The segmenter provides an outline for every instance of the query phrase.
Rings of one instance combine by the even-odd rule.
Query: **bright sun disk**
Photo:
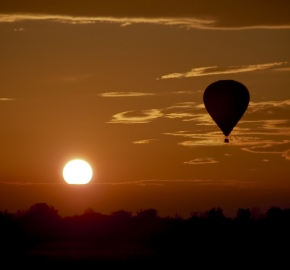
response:
[[[65,181],[69,184],[85,184],[89,183],[92,177],[93,173],[91,166],[85,161],[80,159],[76,159],[71,161],[66,164],[63,170],[63,176]]]

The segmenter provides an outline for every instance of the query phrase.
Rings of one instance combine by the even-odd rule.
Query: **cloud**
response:
[[[286,109],[290,109],[290,99],[286,100],[276,101],[270,101],[254,102],[250,102],[247,111],[247,113],[253,113],[264,110],[279,108]]]
[[[15,99],[11,98],[0,98],[0,101],[13,101]]]
[[[109,123],[118,123],[127,124],[134,124],[138,123],[139,124],[148,123],[154,120],[155,119],[162,117],[163,115],[160,110],[156,109],[153,109],[149,110],[143,110],[139,112],[129,111],[122,112],[117,114],[113,115],[113,119],[108,122]]]
[[[149,93],[133,92],[108,92],[106,93],[101,93],[100,96],[105,97],[135,97],[148,96],[157,95],[153,93]]]
[[[134,141],[133,144],[148,144],[154,142],[152,141],[156,141],[156,139],[144,139],[146,140],[142,140]]]
[[[176,184],[187,183],[191,185],[200,186],[215,186],[232,187],[247,188],[260,185],[260,183],[255,181],[250,181],[228,180],[222,180],[200,179],[167,179],[163,180],[155,179],[149,180],[138,180],[134,181],[112,182],[98,182],[88,184],[93,185],[104,186],[108,185],[110,186],[127,185],[150,186],[163,186],[167,184]],[[64,186],[68,184],[64,183],[51,183],[45,182],[47,183],[33,182],[14,182],[0,182],[0,185],[24,186],[35,186],[44,185],[53,186],[51,185]]]
[[[169,179],[165,180],[154,179],[150,180],[139,180],[135,181],[115,182],[105,182],[101,183],[101,182],[95,184],[102,185],[130,185],[149,186],[147,185],[163,186],[167,184],[175,184],[188,183],[192,185],[201,186],[213,186],[234,187],[246,188],[250,187],[260,185],[260,183],[255,181],[249,181],[227,180],[222,180],[200,179]]]
[[[220,162],[218,161],[213,158],[198,158],[191,160],[183,163],[188,164],[195,165],[206,164],[215,164]]]
[[[289,160],[290,162],[290,140],[285,140],[281,142],[270,142],[270,143],[259,146],[255,146],[248,148],[242,148],[242,150],[252,153],[257,154],[277,155],[279,155],[286,159],[284,160]],[[282,150],[279,150],[279,148],[282,148]]]
[[[239,121],[238,126],[235,127],[235,133],[241,135],[249,134],[250,130],[252,135],[259,135],[263,134],[274,135],[289,135],[290,129],[289,125],[290,121],[287,112],[290,112],[290,100],[282,100],[280,101],[272,101],[250,102],[249,106],[243,118]],[[175,119],[179,119],[186,122],[190,121],[194,123],[195,125],[200,126],[216,127],[216,123],[212,119],[206,111],[203,103],[197,104],[194,102],[180,102],[164,108],[158,109],[151,109],[140,111],[127,111],[114,115],[112,121],[110,122],[127,123],[127,120],[131,122],[139,122],[139,119],[152,121],[158,118]]]
[[[224,144],[223,140],[223,136],[221,131],[204,131],[204,133],[185,132],[185,131],[176,132],[168,133],[162,133],[165,135],[175,136],[183,138],[189,138],[190,140],[181,141],[177,144],[188,147],[199,147],[204,146],[208,147],[212,146],[235,147],[241,147],[241,150],[254,154],[273,155],[279,155],[286,160],[290,160],[290,140],[286,139],[290,136],[290,128],[287,128],[287,130],[282,132],[275,132],[267,129],[256,132],[256,130],[246,129],[242,131],[243,129],[234,130],[234,135],[230,136],[230,144]],[[285,139],[281,139],[281,137]]]
[[[173,113],[169,113],[164,116],[167,118],[173,119],[178,118],[193,117],[194,115],[192,113],[188,112],[177,112]]]
[[[286,136],[286,137],[290,135],[290,130],[289,123],[290,125],[290,120],[280,120],[274,119],[276,120],[257,120],[259,121],[254,120],[242,121],[238,124],[241,126],[242,124],[248,126],[246,127],[242,127],[236,126],[234,129],[235,134],[239,136],[243,136],[248,135],[255,136],[259,138],[261,135],[266,136]]]
[[[273,155],[279,155],[286,160],[290,160],[290,122],[289,118],[290,108],[290,100],[282,100],[280,101],[271,101],[251,102],[245,115],[232,132],[230,136],[230,143],[225,145],[222,132],[207,113],[202,113],[203,108],[202,104],[192,104],[191,108],[186,111],[182,111],[166,113],[163,117],[170,119],[179,119],[183,121],[192,121],[195,125],[201,128],[191,131],[182,131],[164,132],[163,135],[176,137],[182,139],[177,142],[180,146],[193,147],[215,146],[232,147],[239,147],[244,151],[255,154]],[[175,105],[169,108],[175,108]],[[176,105],[176,110],[179,108]]]
[[[225,145],[223,133],[205,110],[204,105],[193,102],[187,102],[177,103],[165,108],[139,111],[128,111],[114,115],[112,119],[109,123],[121,123],[125,124],[140,123],[148,123],[160,118],[171,120],[173,119],[187,122],[191,120],[193,130],[184,130],[164,132],[162,134],[166,136],[172,136],[177,138],[177,144],[186,147],[238,147],[245,152],[256,154],[274,154],[282,156],[286,160],[290,160],[290,121],[289,117],[290,109],[290,100],[283,100],[279,101],[271,101],[251,102],[247,111],[244,116],[233,130],[230,136],[230,143]],[[148,143],[148,140],[136,141],[142,143]]]
[[[65,183],[56,183],[50,182],[52,183],[42,182],[16,182],[12,181],[8,182],[9,181],[2,181],[4,182],[0,182],[0,185],[6,185],[23,186],[40,185],[68,185]]]
[[[172,92],[172,94],[193,94],[197,92],[200,92],[198,91],[178,91],[176,92]]]
[[[224,146],[224,138],[222,135],[221,131],[215,129],[215,131],[201,129],[203,130],[197,130],[194,132],[189,131],[185,131],[167,132],[162,134],[164,135],[178,137],[182,138],[186,138],[188,140],[177,143],[179,144],[179,145],[191,147],[208,146]]]
[[[57,15],[23,14],[20,15],[18,14],[9,15],[5,14],[0,14],[0,22],[9,23],[15,22],[30,21],[49,21],[61,23],[74,24],[83,24],[106,23],[112,23],[121,25],[122,27],[127,26],[134,24],[152,24],[170,26],[177,26],[189,28],[204,29],[209,29],[213,28],[215,21],[213,20],[193,18],[160,18],[124,17],[120,18],[116,17],[80,17]]]
[[[184,102],[180,103],[177,103],[173,105],[166,108],[163,108],[162,111],[164,114],[163,118],[175,119],[179,118],[180,119],[187,122],[190,121],[194,121],[196,125],[208,125],[213,126],[217,125],[215,123],[207,112],[206,113],[202,113],[199,111],[205,111],[205,108],[203,104],[197,104],[194,102]]]
[[[48,79],[44,79],[43,82],[48,83],[62,82],[63,83],[74,83],[80,81],[84,81],[91,77],[93,77],[95,74],[92,72],[88,73],[78,74],[68,74],[52,78]]]
[[[274,71],[278,71],[281,72],[279,71],[284,72],[289,72],[290,71],[290,67],[287,67],[283,68],[275,68]]]
[[[183,102],[181,103],[177,103],[169,107],[168,107],[161,109],[151,109],[139,111],[127,111],[123,112],[113,115],[111,120],[108,123],[134,124],[144,123],[148,123],[158,118],[164,117],[173,119],[174,118],[183,118],[187,117],[190,118],[194,117],[194,115],[190,113],[183,112],[178,112],[174,113],[169,111],[176,110],[184,109],[186,110],[195,109],[196,106],[194,102]]]
[[[251,65],[234,66],[230,66],[226,68],[219,68],[216,66],[207,67],[193,68],[191,71],[182,73],[173,73],[165,75],[162,76],[161,79],[183,78],[192,77],[196,77],[212,75],[220,75],[237,73],[248,72],[267,69],[273,68],[273,67],[287,64],[287,62],[273,62],[275,63],[270,63]]]
[[[199,139],[201,140],[182,141],[184,142],[177,143],[180,145],[189,147],[204,146],[224,146],[224,143],[222,139],[216,140],[218,139],[203,139],[205,140]]]
[[[99,94],[98,95],[102,97],[139,97],[152,96],[169,95],[173,95],[180,94],[178,95],[187,94],[185,95],[196,93],[195,91],[180,91],[176,92],[168,92],[162,93],[136,92],[107,92]],[[194,104],[194,102],[183,102],[185,103],[180,103],[180,105],[176,105],[174,106],[179,106],[188,107],[192,104]]]
[[[257,147],[255,146],[263,147],[283,145],[289,141],[287,140],[280,141],[276,139],[279,137],[283,137],[287,138],[290,134],[290,127],[286,127],[282,130],[273,125],[273,128],[264,128],[260,125],[257,127],[252,129],[250,128],[243,128],[235,127],[230,138],[230,144],[224,145],[224,137],[221,131],[217,127],[209,130],[204,129],[199,131],[192,132],[188,131],[181,131],[162,133],[165,135],[173,136],[182,138],[186,138],[188,140],[177,143],[180,145],[192,147],[205,146],[222,146]],[[247,148],[241,148],[246,151]],[[249,152],[253,152],[250,149]]]
[[[118,23],[123,26],[139,22],[143,23],[147,21],[154,23],[183,26],[188,28],[215,29],[234,29],[257,28],[290,28],[289,7],[289,0],[266,1],[260,0],[238,0],[234,1],[230,0],[216,1],[206,0],[202,1],[198,0],[159,0],[155,1],[141,0],[93,0],[80,0],[60,1],[44,0],[36,2],[31,0],[1,0],[0,12],[2,15],[1,21],[8,21],[23,20],[25,16],[33,19],[45,17],[48,19],[52,19],[56,17],[59,22],[66,22],[89,23],[99,21],[113,22],[119,19]]]
[[[177,103],[167,108],[162,109],[164,110],[179,109],[191,109],[195,108],[196,104],[195,106],[196,103],[194,102],[179,102],[181,103]]]

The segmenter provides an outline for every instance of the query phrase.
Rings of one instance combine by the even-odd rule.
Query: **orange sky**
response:
[[[90,206],[103,214],[122,209],[130,211],[152,207],[157,209],[161,215],[172,215],[177,212],[185,216],[191,211],[206,210],[212,207],[222,207],[227,215],[233,215],[237,208],[257,206],[264,210],[271,206],[290,207],[290,90],[290,36],[289,1],[233,1],[214,1],[158,0],[153,3],[144,0],[50,1],[2,0],[0,4],[0,117],[1,125],[0,148],[0,211],[24,209],[37,202],[45,202],[54,206],[62,215],[80,213]],[[206,112],[202,102],[204,89],[215,80],[235,79],[247,87],[251,96],[249,108],[231,134],[229,146],[223,143],[224,136]],[[93,166],[94,178],[88,186],[69,186],[62,180],[62,167],[72,158],[83,158]]]

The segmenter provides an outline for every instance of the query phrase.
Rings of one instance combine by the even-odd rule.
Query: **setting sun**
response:
[[[89,183],[92,177],[93,173],[91,166],[85,161],[80,159],[76,159],[71,161],[66,164],[63,170],[63,176],[65,181],[69,184],[85,184]]]

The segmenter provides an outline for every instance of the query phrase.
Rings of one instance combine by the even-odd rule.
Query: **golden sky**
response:
[[[0,144],[0,211],[7,209],[11,211],[26,208],[37,202],[45,202],[60,210],[61,214],[82,213],[88,206],[106,214],[121,209],[132,211],[153,207],[162,215],[171,215],[177,212],[185,216],[192,211],[202,211],[214,207],[222,207],[227,215],[234,214],[237,208],[255,206],[265,209],[273,206],[290,207],[290,19],[289,14],[290,4],[289,0],[257,1],[137,0],[41,0],[0,0],[0,112],[1,129]],[[251,100],[247,111],[231,134],[229,144],[225,145],[223,135],[206,111],[203,104],[203,91],[214,81],[227,79],[235,80],[244,84],[250,92]],[[86,159],[92,166],[95,174],[88,186],[69,186],[62,180],[62,169],[66,162],[74,158]]]

